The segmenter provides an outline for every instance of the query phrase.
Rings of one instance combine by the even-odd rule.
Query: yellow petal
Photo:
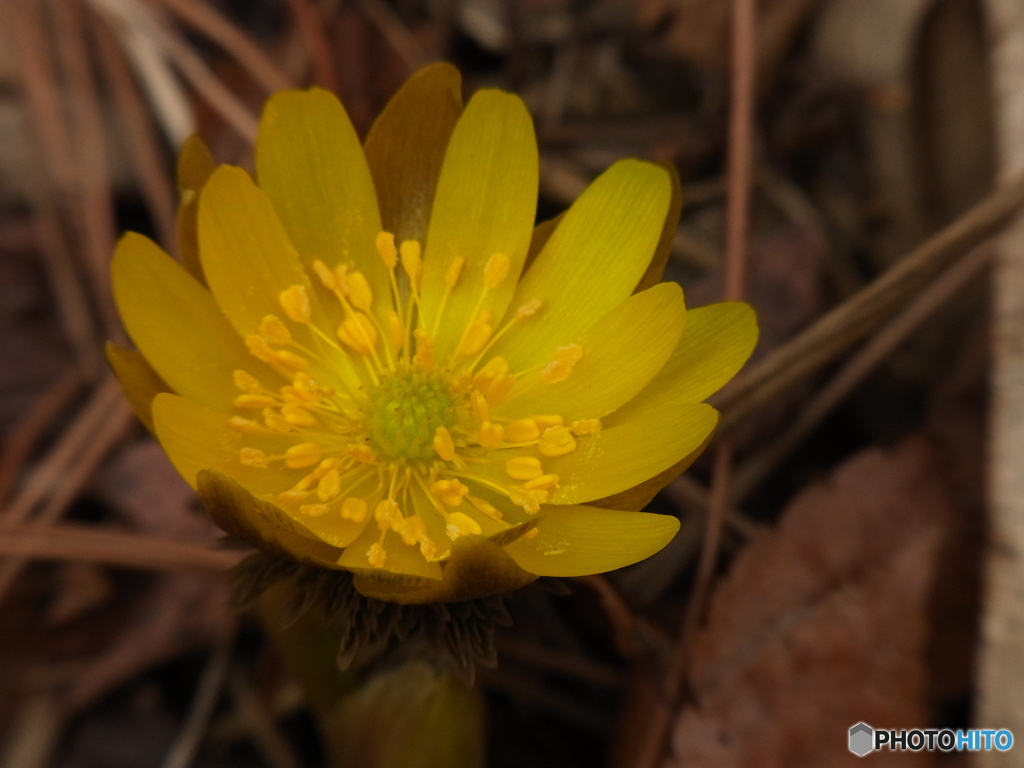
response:
[[[567,212],[522,280],[512,302],[514,308],[534,299],[542,301],[542,310],[529,320],[519,322],[495,348],[495,353],[505,356],[514,370],[537,364],[566,338],[575,337],[631,294],[649,265],[662,231],[672,194],[671,182],[665,170],[653,164],[634,160],[625,160],[617,163],[595,180]]]
[[[239,336],[227,321],[209,292],[153,242],[139,234],[127,233],[118,244],[111,266],[114,297],[127,331],[142,354],[160,377],[177,392],[204,405],[226,409],[238,393],[232,381],[232,371],[238,368],[258,372],[266,385],[273,388],[281,385],[283,381],[249,354]]]
[[[570,577],[606,572],[635,563],[659,551],[673,538],[679,527],[679,519],[666,515],[600,509],[582,506],[547,507],[547,516],[537,521],[537,535],[520,538],[506,547],[506,552],[523,569],[541,576]]]
[[[422,303],[427,328],[433,328],[443,295],[445,274],[454,258],[465,258],[465,265],[447,303],[436,341],[438,357],[445,360],[460,340],[483,289],[485,265],[495,253],[509,258],[509,272],[501,284],[489,291],[481,307],[500,318],[514,291],[530,242],[536,210],[538,167],[536,141],[530,116],[519,97],[493,90],[482,90],[470,100],[452,135],[439,179],[430,222],[423,268]]]
[[[544,459],[545,471],[560,476],[560,486],[550,492],[549,501],[553,504],[571,504],[588,502],[624,491],[666,470],[701,446],[717,424],[718,412],[706,404],[694,404],[679,400],[672,391],[662,390],[648,395],[638,396],[607,418],[600,433],[580,439],[576,450],[568,455]]]
[[[240,483],[248,490],[258,494],[279,492],[290,487],[307,472],[300,470],[287,470],[275,468],[261,469],[245,466],[239,460],[239,451],[245,447],[257,448],[271,455],[282,455],[295,442],[294,438],[276,434],[241,435],[228,427],[228,414],[199,405],[184,397],[163,392],[153,400],[152,410],[157,438],[177,470],[188,483],[196,488],[198,475],[202,470],[211,469]]]
[[[538,380],[536,374],[521,383],[522,395],[513,390],[508,400],[497,409],[499,414],[525,417],[537,413],[558,413],[568,421],[603,417],[636,395],[664,366],[682,333],[686,314],[681,289],[675,283],[664,283],[626,299],[594,324],[577,339],[584,353],[565,380],[551,384]]]
[[[308,536],[281,510],[272,504],[258,499],[234,480],[211,470],[200,471],[196,484],[198,493],[211,517],[227,533],[249,543],[260,550],[284,558],[325,568],[337,569],[336,561],[341,551]]]
[[[673,242],[677,233],[683,200],[683,194],[678,172],[672,163],[658,163],[659,167],[664,168],[668,173],[672,188],[671,200],[665,218],[661,235],[652,258],[639,282],[636,288],[638,292],[646,289],[660,282],[669,258]]]
[[[217,165],[205,142],[196,133],[188,137],[182,146],[177,165],[177,183],[180,199],[177,220],[177,230],[178,248],[184,265],[195,278],[201,282],[205,282],[198,254],[197,225],[198,197],[203,187]]]
[[[170,391],[170,387],[163,381],[139,352],[121,347],[110,342],[106,342],[105,349],[108,362],[116,375],[135,414],[152,434],[154,430],[151,408],[153,399],[160,393]]]
[[[464,536],[451,543],[451,556],[444,566],[442,580],[425,585],[420,585],[369,577],[365,571],[360,571],[352,583],[363,596],[397,603],[416,604],[435,602],[458,602],[508,592],[519,588],[535,580],[536,576],[520,567],[500,545],[483,536]]]
[[[461,76],[456,68],[446,63],[437,63],[421,69],[409,79],[393,97],[372,126],[365,143],[365,154],[376,189],[383,229],[393,233],[397,241],[416,240],[422,245],[425,240],[436,187],[449,139],[462,111]]]
[[[264,316],[284,314],[279,299],[281,292],[294,285],[308,286],[309,281],[267,195],[256,186],[244,169],[222,165],[211,177],[201,194],[199,216],[199,234],[202,264],[209,286],[217,301],[236,329],[243,336],[257,332]]]
[[[382,228],[372,178],[358,137],[342,105],[334,95],[322,89],[313,88],[307,91],[287,91],[276,94],[267,103],[262,116],[256,150],[257,179],[272,202],[290,239],[308,268],[316,259],[333,268],[341,262],[352,266],[366,277],[375,298],[375,311],[380,317],[390,304],[390,285],[387,272],[376,251],[375,240]],[[335,326],[339,318],[332,317]]]
[[[751,306],[741,302],[723,302],[688,311],[686,315],[686,326],[678,344],[662,370],[650,383],[649,388],[651,392],[663,388],[673,390],[680,402],[701,402],[724,386],[742,367],[756,346],[759,334],[756,316]],[[643,398],[647,394],[642,392],[638,397]]]

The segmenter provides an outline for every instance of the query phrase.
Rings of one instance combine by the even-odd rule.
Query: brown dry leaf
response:
[[[847,729],[860,720],[885,729],[919,727],[927,722],[924,699],[929,594],[943,532],[957,511],[929,442],[913,436],[891,451],[871,450],[852,458],[826,482],[803,493],[789,507],[776,531],[758,540],[741,555],[713,599],[708,625],[696,641],[689,679],[695,701],[680,714],[673,735],[674,764],[700,767],[819,768],[860,765],[846,747]],[[892,766],[928,765],[926,753],[884,752],[872,756],[873,764]]]

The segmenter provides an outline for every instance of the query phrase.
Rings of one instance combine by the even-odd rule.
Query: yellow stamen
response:
[[[444,284],[446,288],[450,289],[454,287],[458,281],[466,260],[462,257],[455,257],[449,264],[444,277]]]
[[[340,513],[343,519],[351,520],[358,523],[366,519],[368,508],[367,502],[363,499],[359,498],[349,497],[342,503]]]
[[[431,493],[440,500],[447,506],[452,507],[460,506],[463,498],[469,493],[469,488],[457,480],[453,479],[442,479],[434,482],[430,487]]]
[[[312,427],[318,424],[316,418],[307,410],[301,406],[290,404],[281,407],[281,414],[287,422],[296,426]]]
[[[557,487],[559,482],[559,476],[555,474],[545,474],[524,483],[522,487],[525,490],[547,490]]]
[[[422,541],[426,538],[426,528],[423,518],[418,515],[414,515],[403,519],[401,522],[394,526],[394,530],[399,534],[406,545],[412,546]]]
[[[394,350],[397,351],[403,348],[406,342],[407,335],[403,324],[397,313],[393,310],[388,310],[387,317],[388,329]]]
[[[494,405],[499,405],[503,403],[515,385],[516,381],[516,377],[510,373],[506,373],[498,375],[487,389],[487,400]]]
[[[259,449],[253,448],[242,448],[239,452],[239,460],[242,465],[247,467],[263,469],[267,468],[268,464],[269,458],[265,452]]]
[[[385,265],[389,270],[393,270],[397,263],[397,253],[394,236],[393,234],[382,230],[377,236],[376,241],[376,246],[378,253]]]
[[[511,488],[509,491],[509,497],[512,502],[523,509],[529,514],[536,514],[539,510],[540,505],[546,503],[548,498],[548,491],[540,489],[536,490],[531,490],[520,488]]]
[[[518,308],[516,312],[516,319],[522,320],[533,316],[542,306],[541,300],[535,298],[530,300]]]
[[[309,495],[308,491],[295,489],[291,489],[279,493],[277,497],[279,501],[290,503],[297,503],[306,499]]]
[[[487,422],[491,420],[489,405],[485,397],[478,392],[473,392],[471,396],[471,406],[473,415],[478,421]]]
[[[585,419],[573,421],[570,425],[569,428],[572,433],[578,437],[587,436],[597,434],[601,431],[602,425],[600,419]]]
[[[259,393],[263,389],[260,383],[254,376],[243,370],[235,370],[233,373],[233,381],[235,386],[244,392],[252,394]]]
[[[348,275],[348,299],[355,308],[366,312],[370,311],[373,301],[373,293],[364,275],[359,272],[353,272]]]
[[[292,343],[292,337],[290,332],[281,319],[274,315],[266,315],[262,320],[259,327],[259,333],[271,343],[282,345]]]
[[[504,439],[504,430],[502,426],[489,421],[486,421],[481,424],[478,434],[478,441],[482,448],[493,449],[499,448],[502,444]]]
[[[311,466],[318,463],[322,457],[322,449],[317,444],[310,442],[296,444],[288,448],[285,453],[285,464],[287,468],[296,469]]]
[[[334,272],[322,261],[318,259],[312,263],[313,270],[326,289],[336,292],[339,288]]]
[[[537,478],[543,475],[543,471],[540,460],[535,457],[529,456],[510,458],[506,463],[506,472],[512,479],[527,481]]]
[[[451,461],[455,455],[455,449],[453,441],[449,432],[446,427],[440,427],[436,429],[433,441],[433,445],[439,457],[445,461]]]
[[[418,287],[421,271],[422,264],[421,257],[421,247],[419,241],[409,240],[401,242],[400,252],[402,267],[408,276],[413,287]]]
[[[359,462],[366,463],[374,463],[376,460],[374,453],[368,445],[361,443],[351,443],[345,447],[347,455]]]
[[[491,504],[485,500],[479,497],[467,496],[467,498],[476,509],[481,512],[496,520],[502,520],[503,516],[501,512]]]
[[[337,335],[340,340],[349,347],[360,354],[367,355],[371,354],[377,339],[377,332],[369,318],[361,313],[355,313],[341,323],[337,330]]]
[[[565,423],[563,417],[559,415],[535,415],[533,419],[543,434],[543,431],[549,428],[557,426],[561,426]]]
[[[307,370],[311,367],[309,361],[299,355],[287,350],[275,350],[273,356],[277,362],[289,368],[303,371]]]
[[[576,446],[575,439],[568,429],[563,426],[557,426],[546,429],[542,435],[537,447],[538,451],[544,456],[555,457],[568,454],[575,450]]]
[[[398,504],[394,501],[389,499],[383,499],[378,504],[374,512],[374,516],[380,530],[385,531],[392,527],[397,522],[401,523],[402,517]]]
[[[484,285],[486,289],[493,289],[502,283],[508,274],[510,266],[510,259],[504,254],[496,253],[489,258],[485,266],[484,275]]]
[[[282,433],[286,433],[292,430],[292,424],[279,414],[269,408],[265,408],[262,412],[266,426],[274,432]]]
[[[434,341],[421,329],[416,329],[413,334],[417,341],[416,348],[416,352],[413,358],[413,364],[420,370],[428,373],[434,370],[436,363],[433,351]]]
[[[312,517],[320,517],[325,515],[329,512],[330,508],[329,504],[319,503],[311,504],[300,505],[299,510],[302,514]]]
[[[251,334],[245,337],[245,343],[248,350],[252,355],[262,362],[271,363],[277,362],[274,352],[265,338],[257,334]]]
[[[335,469],[331,469],[320,479],[317,489],[317,495],[321,501],[327,501],[335,497],[340,493],[341,487],[341,480],[339,472]]]
[[[243,434],[255,434],[263,431],[264,427],[259,422],[241,417],[236,416],[229,419],[228,422],[229,427]]]
[[[511,442],[516,443],[520,443],[529,442],[537,439],[541,436],[541,431],[536,421],[529,418],[520,418],[509,422],[505,427],[506,435]]]
[[[279,295],[279,302],[286,316],[295,323],[309,324],[311,316],[311,303],[305,287],[301,285],[293,285],[283,291]],[[314,270],[317,264],[324,265],[319,261],[314,264]]]
[[[371,566],[375,568],[383,568],[386,560],[386,552],[380,542],[376,542],[371,545],[367,552],[367,558]]]
[[[259,408],[272,407],[278,405],[278,400],[272,396],[251,394],[243,394],[235,398],[233,402],[234,406],[240,408]]]
[[[420,551],[422,556],[429,562],[434,562],[438,559],[436,546],[430,539],[425,537],[420,542]]]
[[[453,540],[465,535],[480,535],[482,530],[479,524],[469,516],[461,512],[454,512],[449,515],[446,531],[449,537]]]
[[[482,310],[475,319],[470,322],[459,343],[457,354],[463,357],[470,357],[483,349],[493,332],[493,314],[488,310]]]
[[[492,381],[497,377],[508,372],[509,366],[506,360],[502,356],[498,356],[493,358],[476,373],[473,377],[473,386],[481,391],[485,391]]]
[[[539,531],[537,528],[532,528],[522,535],[521,538],[526,539],[533,539],[538,535]]]
[[[571,344],[557,348],[555,358],[541,370],[539,378],[546,383],[555,383],[565,380],[571,373],[575,365],[583,356],[582,347],[578,344]]]

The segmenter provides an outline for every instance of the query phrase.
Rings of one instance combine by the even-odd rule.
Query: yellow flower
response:
[[[751,308],[736,302],[687,311],[677,284],[654,284],[679,212],[673,179],[663,167],[634,160],[620,161],[599,177],[554,225],[535,225],[539,161],[532,124],[520,98],[495,90],[480,90],[462,109],[458,71],[436,64],[413,77],[387,106],[362,147],[339,101],[323,89],[277,93],[263,112],[256,152],[257,185],[241,168],[214,165],[201,142],[187,144],[179,171],[184,201],[180,230],[186,270],[140,234],[126,234],[113,258],[113,286],[119,310],[139,353],[112,347],[109,356],[134,406],[223,529],[268,553],[321,567],[352,571],[360,593],[385,600],[410,603],[469,599],[517,588],[540,575],[571,576],[607,571],[639,561],[664,547],[679,527],[675,517],[587,505],[642,507],[643,500],[624,493],[646,482],[647,497],[704,448],[719,415],[703,401],[734,375],[752,350],[758,332]]]

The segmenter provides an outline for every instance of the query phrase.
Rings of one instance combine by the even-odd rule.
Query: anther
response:
[[[451,461],[455,455],[455,449],[453,441],[449,432],[446,427],[438,427],[435,432],[433,443],[435,450],[440,458],[445,461]]]
[[[377,332],[369,318],[361,313],[356,313],[341,323],[337,330],[337,335],[340,340],[356,352],[366,355],[370,354],[377,339]]]
[[[540,460],[535,457],[529,456],[510,458],[506,463],[506,473],[512,478],[517,480],[528,481],[544,475]]]
[[[557,487],[559,482],[559,476],[555,474],[545,474],[524,483],[522,487],[525,490],[547,490]]]
[[[457,507],[461,505],[462,500],[469,492],[468,487],[455,479],[442,479],[434,482],[430,487],[431,493],[449,507]]]
[[[489,258],[485,266],[484,273],[484,285],[486,289],[493,289],[502,283],[509,272],[510,264],[509,257],[503,254],[496,253]]]
[[[261,432],[265,429],[259,422],[241,417],[236,416],[229,418],[228,423],[229,427],[243,434],[252,434]]]
[[[424,537],[420,542],[420,551],[422,556],[429,562],[434,562],[438,559],[436,545],[428,538]]]
[[[545,490],[530,490],[522,488],[512,488],[508,490],[511,502],[524,509],[529,514],[535,514],[539,511],[540,505],[546,503],[548,498],[548,492]]]
[[[583,356],[582,347],[578,343],[557,348],[554,359],[542,369],[539,376],[540,380],[546,383],[555,383],[563,381],[571,374],[575,365]]]
[[[414,515],[403,519],[392,528],[401,536],[405,544],[411,546],[415,545],[426,538],[426,528],[423,518],[418,515]]]
[[[537,439],[541,436],[541,431],[536,421],[529,418],[520,418],[507,423],[505,427],[506,435],[510,442],[517,443],[529,442]]]
[[[277,497],[279,501],[289,503],[297,503],[306,499],[309,495],[308,491],[294,488],[279,493]]]
[[[485,421],[481,425],[479,430],[477,439],[482,448],[493,449],[499,448],[502,444],[504,439],[504,430],[502,426],[489,421]]]
[[[542,300],[535,298],[530,300],[518,308],[516,312],[516,319],[520,320],[532,317],[542,306]]]
[[[455,540],[460,536],[469,535],[477,535],[481,534],[482,530],[479,524],[465,513],[455,512],[449,515],[446,531],[450,539]]]
[[[307,410],[301,406],[290,404],[282,407],[280,411],[285,420],[294,426],[312,427],[318,424],[316,418]]]
[[[367,551],[367,558],[371,566],[375,568],[383,568],[386,560],[386,552],[383,547],[379,542],[374,542]]]
[[[259,392],[263,389],[260,383],[254,376],[243,370],[235,370],[232,375],[234,384],[237,388],[247,393],[254,394]]]
[[[292,369],[305,371],[311,367],[309,361],[302,357],[288,350],[275,350],[273,354],[275,360],[285,366]]]
[[[277,405],[277,399],[268,395],[248,394],[244,394],[236,397],[233,402],[234,406],[238,408],[257,408],[272,407]]]
[[[542,433],[547,429],[557,426],[561,426],[564,424],[564,420],[562,416],[556,414],[554,415],[537,415],[533,417],[533,419]]]
[[[320,500],[324,502],[334,498],[339,494],[341,486],[341,480],[339,472],[335,469],[331,469],[320,479],[317,489],[317,495]]]
[[[393,234],[382,230],[376,237],[376,247],[379,254],[386,267],[390,270],[394,269],[397,263],[397,253]]]
[[[401,521],[402,517],[398,504],[394,501],[389,499],[382,499],[378,504],[374,513],[374,517],[378,524],[378,528],[382,531],[386,531],[396,523]]]
[[[346,499],[341,506],[340,512],[342,519],[351,520],[358,523],[366,519],[368,508],[367,502],[360,498],[351,497]]]
[[[353,272],[348,274],[348,296],[349,300],[354,307],[365,312],[369,312],[373,301],[373,293],[364,275],[359,272]]]
[[[490,403],[494,405],[499,405],[504,402],[516,383],[516,379],[514,375],[510,373],[504,373],[496,377],[491,383],[487,389],[487,398]]]
[[[597,434],[602,430],[602,425],[600,419],[584,419],[574,421],[570,424],[569,429],[575,436],[580,437]]]
[[[544,456],[555,457],[568,454],[575,450],[576,446],[575,439],[569,430],[563,426],[555,426],[544,431],[536,449]]]
[[[479,421],[484,422],[490,421],[490,411],[488,403],[485,397],[480,392],[473,392],[470,399],[473,416]]]
[[[446,288],[452,288],[456,285],[458,281],[465,263],[464,257],[457,257],[448,264],[444,279],[444,284]]]
[[[402,266],[414,287],[419,285],[419,281],[422,263],[421,258],[421,247],[419,242],[414,240],[406,240],[401,243],[400,252]]]
[[[416,352],[413,357],[413,364],[420,370],[426,372],[430,372],[434,370],[436,363],[433,351],[434,342],[423,329],[416,329],[413,333],[417,341],[416,348]]]
[[[334,272],[322,261],[318,259],[312,263],[313,270],[324,286],[329,290],[334,291],[338,289],[337,281]]]
[[[351,443],[345,447],[347,455],[359,462],[366,463],[374,463],[376,459],[373,451],[368,445],[361,443]]]
[[[473,377],[473,386],[482,391],[485,391],[489,385],[496,377],[508,372],[509,366],[506,360],[502,356],[497,356],[488,361]]]
[[[253,448],[242,448],[239,452],[239,460],[242,465],[247,467],[263,469],[267,468],[268,464],[269,458],[265,452],[259,449]]]
[[[459,344],[457,352],[460,356],[469,357],[479,352],[485,345],[490,338],[493,331],[493,314],[488,310],[481,310],[478,316],[470,322]]]
[[[286,433],[292,430],[292,424],[278,413],[270,408],[265,408],[262,412],[266,426],[272,431],[280,433]]]
[[[293,285],[279,293],[279,303],[288,318],[294,322],[304,324],[309,324],[311,317],[311,307],[310,298],[304,285]]]
[[[296,469],[311,466],[318,463],[322,457],[322,449],[317,444],[310,442],[296,444],[290,447],[286,451],[284,457],[285,466],[291,469]]]
[[[266,339],[257,334],[251,334],[245,337],[245,343],[247,348],[250,353],[259,360],[266,363],[272,363],[276,362],[274,351],[270,346]]]
[[[329,504],[319,503],[312,504],[306,504],[298,506],[301,514],[312,517],[320,517],[325,515],[329,512],[330,508]]]
[[[482,513],[496,520],[503,520],[503,515],[499,510],[487,501],[479,497],[467,496],[467,498],[476,509]]]

